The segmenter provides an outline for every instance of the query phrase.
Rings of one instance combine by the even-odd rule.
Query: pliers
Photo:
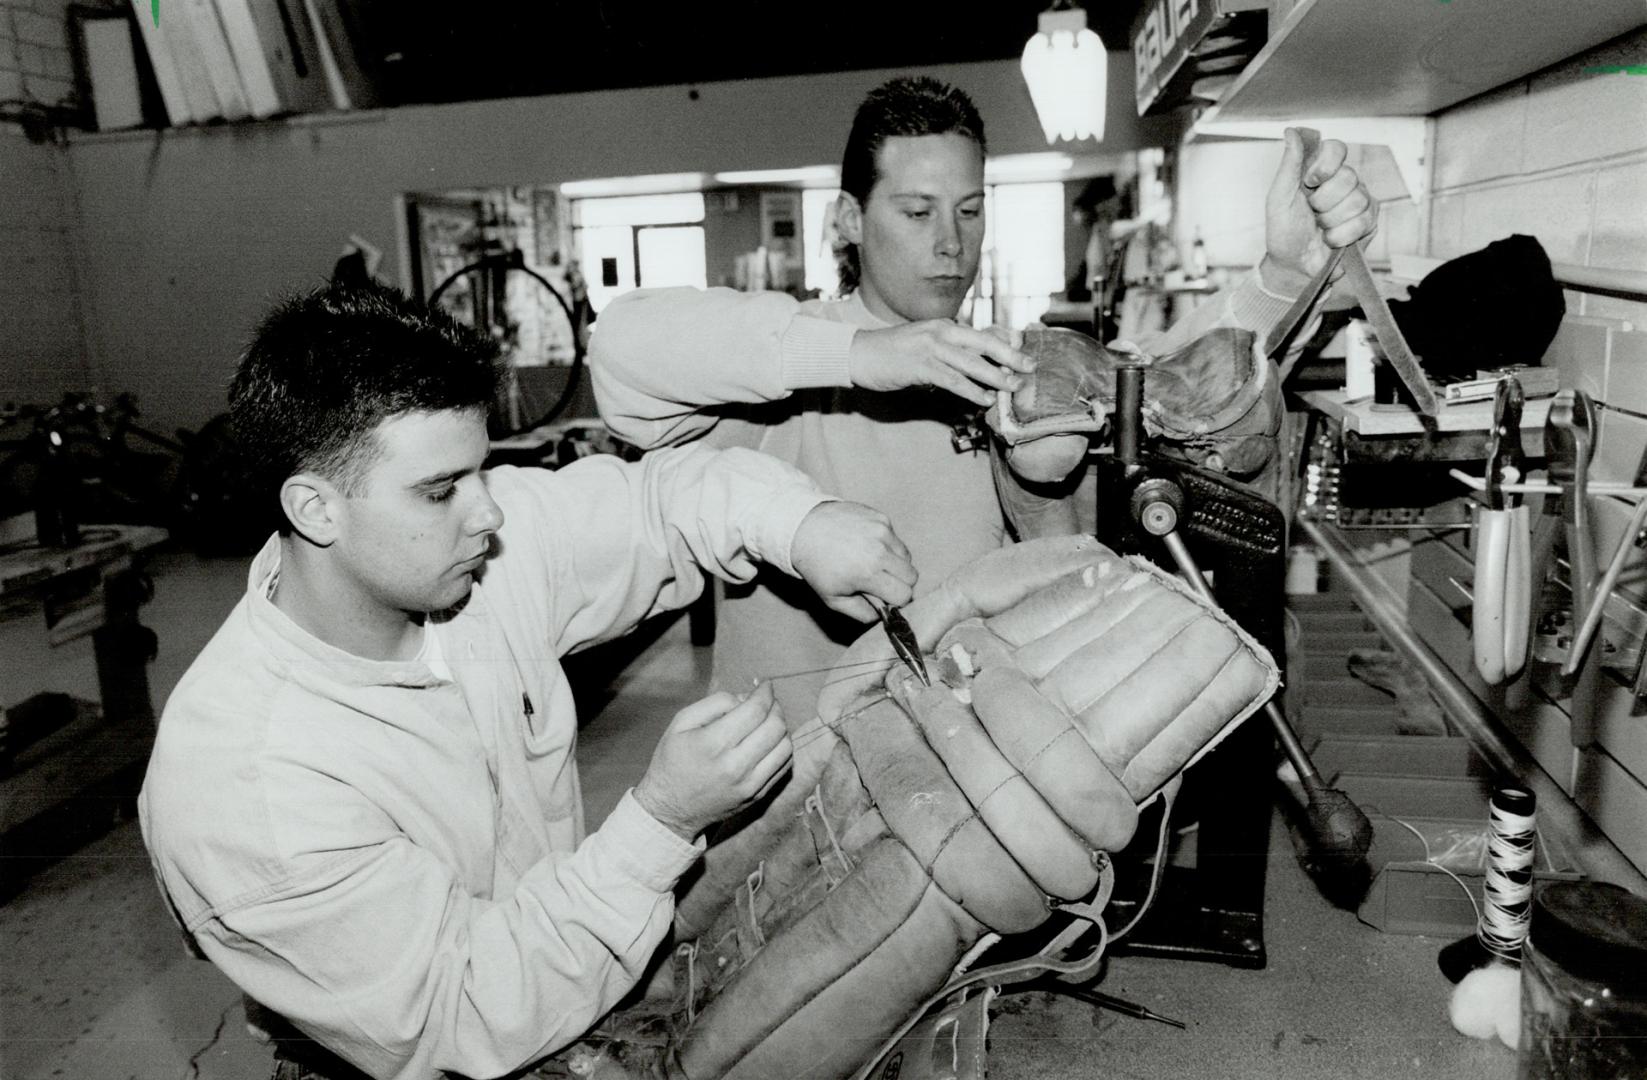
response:
[[[1605,596],[1598,595],[1589,516],[1588,474],[1593,455],[1598,426],[1594,402],[1585,391],[1569,389],[1560,391],[1552,402],[1545,430],[1545,447],[1550,481],[1564,487],[1561,501],[1574,629],[1581,632],[1580,622],[1590,622],[1592,605],[1605,604]],[[1574,677],[1568,706],[1570,738],[1576,748],[1591,745],[1595,739],[1595,706],[1600,687],[1602,646],[1586,651],[1577,649],[1576,635],[1562,674]]]
[[[926,688],[933,685],[923,658],[917,638],[907,619],[898,607],[888,605],[874,596],[865,594],[867,600],[878,614],[896,655]]]
[[[1485,682],[1494,686],[1515,677],[1523,668],[1527,659],[1531,585],[1530,562],[1530,530],[1528,512],[1519,495],[1506,490],[1504,485],[1522,482],[1526,468],[1520,429],[1525,396],[1517,379],[1506,376],[1496,387],[1492,431],[1489,437],[1485,487],[1486,504],[1476,509],[1472,634],[1475,667]]]

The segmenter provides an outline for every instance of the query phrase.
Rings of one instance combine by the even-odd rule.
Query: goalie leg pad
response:
[[[942,983],[982,927],[939,891],[907,848],[886,837],[867,851],[856,872],[786,933],[773,939],[732,985],[697,1020],[676,1053],[681,1072],[694,1080],[848,1075],[896,1028],[914,1003]]]

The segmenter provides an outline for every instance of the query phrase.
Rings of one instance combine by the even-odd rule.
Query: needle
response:
[[[1080,1000],[1135,1018],[1160,1022],[1181,1029],[1187,1029],[1187,1025],[1181,1021],[1158,1014],[1147,1008],[1129,1001],[1096,991],[1064,985],[1059,985],[1055,992],[1062,993]]]

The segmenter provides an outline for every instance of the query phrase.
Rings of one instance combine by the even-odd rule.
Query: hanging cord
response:
[[[1470,888],[1455,872],[1435,859],[1427,837],[1418,829],[1407,821],[1381,811],[1375,805],[1367,804],[1362,808],[1370,814],[1376,814],[1401,826],[1410,832],[1418,839],[1424,850],[1424,862],[1443,872],[1457,883],[1474,910],[1478,927],[1481,920],[1481,908]]]
[[[1131,920],[1118,931],[1110,935],[1109,941],[1113,943],[1122,939],[1135,928],[1149,910],[1163,876],[1167,858],[1167,844],[1169,823],[1175,801],[1183,782],[1183,775],[1180,771],[1162,787],[1162,814],[1149,886],[1144,900]]]

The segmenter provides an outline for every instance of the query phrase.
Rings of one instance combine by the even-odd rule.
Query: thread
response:
[[[1530,922],[1536,830],[1534,815],[1537,800],[1530,790],[1514,786],[1503,786],[1494,793],[1489,808],[1488,860],[1483,890],[1484,900],[1477,928],[1477,940],[1487,952],[1510,963],[1519,963],[1522,946],[1527,936]]]

